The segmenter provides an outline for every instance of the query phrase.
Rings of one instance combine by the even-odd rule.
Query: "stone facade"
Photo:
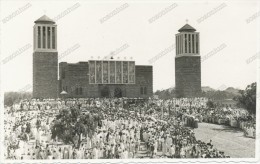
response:
[[[60,79],[59,84],[60,82],[59,93],[66,90],[67,94],[66,97],[84,98],[85,97],[126,97],[133,98],[137,97],[144,98],[152,97],[153,93],[153,71],[152,66],[135,66],[135,84],[89,84],[89,69],[88,62],[81,62],[74,64],[63,62],[59,63],[59,75]]]

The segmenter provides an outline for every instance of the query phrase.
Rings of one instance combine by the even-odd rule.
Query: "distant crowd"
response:
[[[226,125],[243,129],[247,137],[255,137],[255,117],[249,114],[246,110],[218,107],[211,109],[206,106],[208,99],[204,98],[187,98],[166,100],[154,99],[137,99],[115,98],[106,99],[96,98],[85,99],[33,100],[24,100],[19,103],[5,109],[5,158],[10,159],[113,159],[150,158],[225,158],[229,157],[223,151],[219,150],[213,145],[211,140],[207,141],[203,141],[196,139],[194,132],[194,128],[198,128],[200,122],[206,122]],[[60,138],[52,139],[51,129],[54,121],[58,121],[56,117],[62,109],[68,109],[72,107],[77,108],[84,112],[95,111],[100,115],[102,119],[95,130],[93,136],[83,136],[81,145],[78,147],[68,144],[64,144]]]

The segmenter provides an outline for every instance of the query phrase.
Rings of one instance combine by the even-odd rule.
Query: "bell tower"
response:
[[[200,46],[200,40],[199,33],[195,31],[197,30],[188,24],[185,24],[182,28],[178,30],[179,33],[175,35],[176,43],[175,69],[175,83],[176,97],[180,98],[183,97],[199,97],[201,94],[201,69]]]
[[[57,98],[58,94],[58,63],[57,40],[57,26],[54,21],[49,18],[45,15],[44,15],[38,19],[34,22],[35,24],[33,28],[34,33],[33,36],[33,43],[34,47],[33,54],[33,98]]]

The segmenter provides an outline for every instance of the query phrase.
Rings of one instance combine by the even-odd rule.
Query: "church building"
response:
[[[58,64],[57,37],[57,26],[55,22],[45,15],[34,22],[35,24],[33,28],[34,34],[33,66],[33,98],[57,98],[61,97],[74,98],[81,98],[114,97],[145,98],[152,97],[153,93],[153,67],[144,65],[135,65],[135,61],[131,60],[116,60],[112,59],[106,60],[95,60],[81,61],[77,63],[72,63],[62,62]]]

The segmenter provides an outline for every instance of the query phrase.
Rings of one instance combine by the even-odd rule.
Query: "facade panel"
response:
[[[152,97],[153,93],[153,85],[152,66],[135,66],[135,68],[127,72],[135,72],[136,83],[130,84],[121,84],[123,83],[117,84],[113,83],[109,84],[104,84],[106,83],[100,84],[90,83],[90,78],[84,75],[89,74],[90,77],[90,72],[91,66],[95,62],[91,61],[88,62],[82,62],[75,64],[71,64],[63,62],[59,64],[60,72],[60,77],[63,71],[65,74],[65,78],[60,80],[61,89],[68,88],[67,94],[68,93],[67,97],[75,98],[94,97],[128,97],[133,98],[137,97],[144,98]],[[109,61],[109,70],[114,70],[115,61]],[[77,94],[77,88],[82,88],[83,90],[82,94]],[[145,88],[147,93],[141,93],[139,88]],[[104,72],[106,65],[103,60],[103,75],[104,77]],[[111,71],[110,72],[109,79],[116,79],[111,77]],[[123,61],[118,63],[123,63],[126,61]],[[121,67],[125,67],[123,65],[121,64]],[[60,89],[59,93],[63,91]],[[113,74],[112,77],[116,77]],[[103,81],[104,83],[104,78]],[[127,63],[128,66],[128,62]]]

